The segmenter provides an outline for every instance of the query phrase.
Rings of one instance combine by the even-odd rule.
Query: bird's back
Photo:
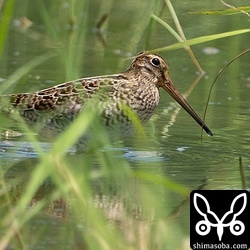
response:
[[[15,118],[16,114],[20,115],[30,124],[42,124],[48,128],[61,131],[74,119],[90,100],[93,100],[93,109],[97,107],[100,116],[102,117],[104,125],[110,127],[114,126],[119,122],[122,127],[126,127],[131,121],[128,114],[130,112],[125,112],[126,107],[132,110],[139,118],[143,122],[149,119],[159,101],[158,90],[148,90],[148,99],[145,95],[145,89],[141,89],[141,84],[125,73],[113,75],[84,78],[64,83],[42,90],[32,93],[23,93],[1,96],[0,107],[2,112]],[[152,103],[151,96],[156,96],[156,102]]]

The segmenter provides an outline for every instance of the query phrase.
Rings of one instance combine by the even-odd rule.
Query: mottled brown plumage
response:
[[[66,128],[84,107],[89,100],[97,97],[97,103],[98,111],[105,125],[110,129],[116,128],[120,130],[122,136],[126,136],[130,134],[134,131],[134,126],[130,116],[126,110],[125,106],[130,108],[138,117],[143,124],[152,116],[159,102],[159,88],[161,87],[167,91],[203,128],[210,136],[212,133],[177,90],[176,90],[169,77],[168,66],[162,57],[153,54],[139,53],[130,66],[125,72],[118,74],[85,78],[65,83],[33,93],[27,93],[15,94],[1,97],[5,105],[1,108],[6,113],[18,112],[29,123],[34,124],[42,121],[44,129],[60,132]]]

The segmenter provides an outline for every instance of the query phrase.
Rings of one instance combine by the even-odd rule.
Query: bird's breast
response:
[[[135,94],[131,105],[131,107],[135,112],[138,116],[142,123],[143,122],[144,123],[148,121],[153,114],[155,110],[159,103],[159,92],[158,88],[154,87],[156,88],[146,88],[142,90],[138,90],[136,96]]]
[[[128,89],[123,89],[123,91],[120,90],[114,93],[109,103],[109,107],[106,110],[106,114],[109,114],[109,117],[118,114],[122,117],[126,116],[126,121],[131,120],[129,116],[133,113],[137,115],[137,116],[143,124],[152,116],[159,102],[159,92],[158,88],[154,86],[146,87],[145,86],[140,88],[136,87]]]

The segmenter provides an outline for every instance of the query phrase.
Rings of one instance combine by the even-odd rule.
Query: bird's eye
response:
[[[158,58],[153,58],[152,61],[151,61],[154,66],[159,66],[160,64],[160,62]]]

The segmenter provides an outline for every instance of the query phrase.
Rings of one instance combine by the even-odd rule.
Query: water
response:
[[[145,29],[144,23],[150,21],[150,15],[158,6],[150,1],[132,1],[111,3],[107,1],[101,4],[97,1],[81,3],[76,30],[81,39],[77,40],[70,31],[70,25],[63,19],[68,7],[68,2],[62,2],[57,6],[47,3],[47,8],[54,21],[56,35],[44,25],[44,17],[39,16],[41,5],[35,6],[28,0],[15,9],[7,42],[0,63],[0,78],[5,79],[27,62],[47,51],[59,50],[59,55],[32,69],[28,73],[21,76],[18,82],[5,87],[5,93],[30,92],[79,77],[115,73],[127,69],[131,60],[124,59],[142,50],[167,46],[177,41],[160,24],[154,23],[151,30]],[[185,112],[177,106],[165,92],[161,89],[161,101],[155,115],[145,127],[146,139],[137,135],[119,144],[109,145],[99,151],[104,154],[111,151],[119,169],[119,161],[125,159],[131,169],[146,171],[153,174],[159,174],[187,188],[194,189],[204,185],[209,189],[241,189],[239,166],[239,156],[243,159],[244,172],[248,186],[250,182],[250,134],[249,130],[250,116],[249,90],[250,86],[249,66],[250,58],[248,53],[228,67],[215,83],[209,103],[206,122],[214,134],[213,138],[203,134],[202,144],[200,127]],[[202,117],[210,87],[218,71],[242,51],[249,47],[250,33],[206,43],[191,47],[205,74],[188,97],[188,102]],[[69,249],[78,244],[85,245],[77,234],[87,229],[80,223],[76,225],[73,221],[77,214],[72,214],[64,198],[57,198],[31,221],[26,231],[47,229],[41,232],[42,240],[30,242],[29,249],[52,249],[56,245],[64,249]],[[36,148],[25,136],[3,139],[0,144],[0,164],[12,198],[18,200],[31,174],[39,159]],[[215,16],[187,15],[188,11],[224,8],[219,2],[208,2],[187,1],[179,5],[174,5],[187,38],[190,38],[238,29],[249,28],[249,19],[245,14],[230,16]],[[181,49],[159,53],[169,62],[171,78],[180,92],[185,93],[197,77],[197,71],[186,50]],[[156,191],[159,198],[159,205],[167,216],[182,203],[182,198],[160,185]],[[108,198],[101,192],[102,178],[94,186],[97,207],[106,204],[114,214],[114,207],[119,207],[118,194]],[[92,155],[77,154],[71,149],[66,160],[71,163],[73,172],[84,174],[82,163]],[[53,182],[47,181],[39,189],[30,206],[37,203],[45,197],[49,197],[54,188]],[[182,238],[189,237],[189,223],[188,204],[176,220],[183,229]],[[109,19],[102,28],[101,39],[94,26],[104,13],[110,13]],[[159,4],[162,11],[161,18],[174,26],[166,6]],[[32,26],[26,30],[20,23],[20,18],[23,14],[33,21]],[[99,161],[94,159],[93,168],[91,172],[93,176],[101,176]],[[52,143],[40,142],[41,148],[46,152],[50,151]],[[13,128],[16,124],[2,122],[1,127],[5,129],[7,125]],[[70,229],[77,233],[73,236],[68,234]],[[117,186],[124,185],[115,180]],[[133,190],[138,192],[135,184]],[[75,56],[73,61],[71,55]],[[66,52],[71,50],[71,54]]]

